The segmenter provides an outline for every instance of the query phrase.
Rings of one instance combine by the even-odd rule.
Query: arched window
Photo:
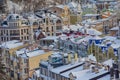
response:
[[[46,26],[46,31],[49,32],[49,28],[47,27]]]
[[[52,33],[54,31],[54,27],[52,25]]]
[[[33,25],[38,25],[38,23],[36,22],[34,22]]]
[[[57,23],[61,23],[61,20],[57,20],[56,24]]]
[[[19,16],[16,16],[16,19],[19,19]]]

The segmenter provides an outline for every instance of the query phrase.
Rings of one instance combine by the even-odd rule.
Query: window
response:
[[[56,30],[61,30],[62,28],[62,26],[56,26]]]
[[[29,40],[29,37],[27,35],[27,40]]]
[[[57,23],[61,23],[60,19],[59,21],[58,19]]]
[[[50,34],[47,35],[50,36]]]
[[[26,36],[24,36],[24,40],[26,40]]]
[[[24,33],[26,33],[26,29],[24,29]]]
[[[37,80],[35,79],[37,79],[37,77],[34,73],[33,75],[33,79]]]
[[[29,34],[28,28],[27,30],[27,34]]]
[[[1,35],[3,35],[3,30],[1,30]]]
[[[10,75],[11,73],[11,77],[14,77],[14,71],[11,71]]]
[[[24,73],[28,73],[28,68],[25,68],[24,71]]]
[[[73,49],[72,45],[69,45],[69,49],[72,50]]]
[[[52,37],[54,34],[55,33],[52,33]]]
[[[54,27],[52,25],[52,33],[54,31]]]
[[[23,40],[23,37],[20,38]]]
[[[46,31],[49,32],[49,28],[47,27],[46,26]]]
[[[1,41],[3,41],[3,37],[1,37]]]
[[[13,65],[13,60],[11,60],[11,65]]]
[[[6,34],[8,35],[8,30],[6,30]]]
[[[23,29],[21,29],[21,33],[23,36]]]
[[[24,59],[24,63],[28,63],[28,59]]]
[[[52,71],[52,78],[55,79],[55,75]]]

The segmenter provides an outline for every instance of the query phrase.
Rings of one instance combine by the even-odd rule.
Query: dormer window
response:
[[[36,22],[34,22],[33,25],[38,25],[38,23]]]
[[[16,16],[16,19],[19,19],[19,16]]]
[[[2,25],[8,25],[7,21],[3,21]]]
[[[57,20],[57,23],[61,23],[61,20]]]
[[[9,18],[10,21],[12,18],[12,14]]]

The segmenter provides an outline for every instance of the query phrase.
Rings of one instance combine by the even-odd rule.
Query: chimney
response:
[[[72,54],[68,53],[68,62],[71,63],[71,55]]]
[[[76,57],[74,57],[76,62],[77,60],[78,62],[78,54],[76,52],[74,56]]]

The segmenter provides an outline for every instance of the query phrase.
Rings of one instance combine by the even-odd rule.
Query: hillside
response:
[[[7,0],[8,6],[9,11],[11,11],[11,9],[16,10],[21,10],[25,12],[34,11],[42,8],[49,7],[47,6],[52,5],[59,4],[59,0]],[[15,8],[16,8],[18,9],[14,9]],[[19,7],[20,8],[18,8],[18,7]]]

